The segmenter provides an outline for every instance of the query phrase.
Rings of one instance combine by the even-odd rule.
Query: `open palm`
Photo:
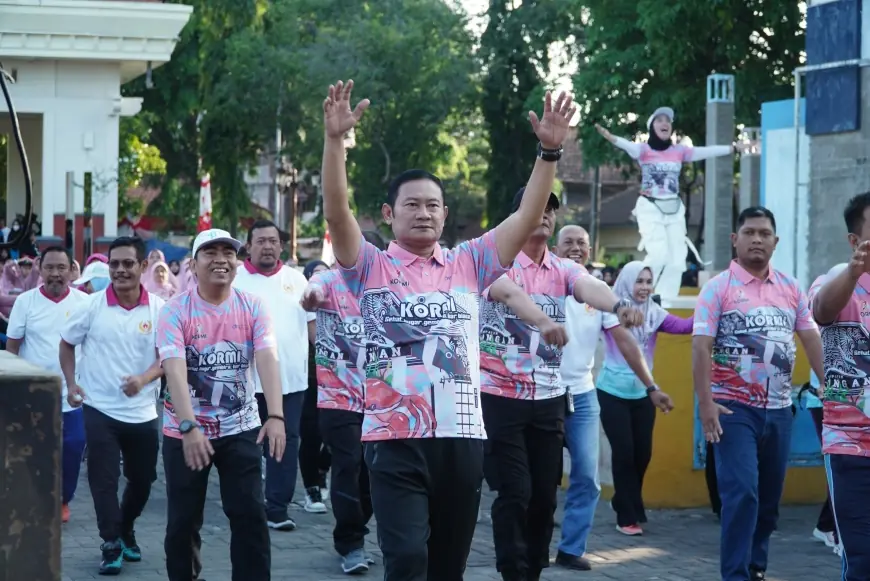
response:
[[[354,82],[350,80],[345,83],[341,81],[329,86],[329,93],[323,104],[325,129],[327,136],[335,138],[342,137],[355,126],[371,102],[367,99],[363,99],[352,110],[350,102]]]
[[[573,98],[564,92],[560,93],[554,105],[551,94],[548,90],[545,97],[543,117],[539,118],[533,111],[529,111],[529,118],[535,133],[541,143],[542,147],[546,149],[556,149],[560,147],[567,136],[570,121],[576,112],[576,106],[573,106]]]

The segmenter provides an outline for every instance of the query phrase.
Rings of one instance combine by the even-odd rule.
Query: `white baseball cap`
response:
[[[72,285],[76,286],[80,286],[92,281],[94,278],[110,278],[110,274],[108,265],[99,261],[95,261],[85,267],[81,277],[72,282]]]
[[[243,244],[231,236],[229,232],[219,229],[209,229],[198,234],[195,239],[192,246],[192,254],[195,258],[197,253],[202,247],[217,243],[225,243],[230,245],[238,252]]]
[[[670,107],[658,107],[649,118],[647,124],[646,128],[649,128],[655,118],[661,115],[666,116],[673,124],[675,117],[674,110]]]

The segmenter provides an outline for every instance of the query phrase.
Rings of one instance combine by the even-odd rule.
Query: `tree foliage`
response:
[[[584,159],[589,166],[607,163],[626,163],[628,158],[601,139],[594,130],[594,123],[600,123],[615,134],[630,138],[647,131],[645,124],[649,115],[659,106],[672,106],[676,112],[675,128],[680,134],[689,136],[697,145],[705,144],[706,78],[711,73],[734,74],[736,89],[736,123],[752,126],[760,124],[760,103],[792,96],[792,71],[798,65],[804,42],[802,17],[798,3],[762,3],[743,0],[721,0],[716,3],[681,0],[664,4],[653,0],[588,0],[584,11],[585,45],[580,47],[581,61],[574,83],[577,99],[581,106],[580,138],[583,144]]]
[[[484,76],[483,82],[482,109],[489,135],[490,157],[487,175],[487,216],[489,223],[496,224],[506,217],[515,192],[526,183],[534,165],[537,140],[528,122],[528,111],[534,110],[540,114],[544,95],[548,87],[544,84],[553,64],[550,57],[550,49],[553,43],[579,39],[581,3],[575,0],[526,0],[522,2],[502,0],[491,0],[488,12],[488,24],[482,36],[479,54]],[[569,44],[563,58],[571,61],[573,44]]]

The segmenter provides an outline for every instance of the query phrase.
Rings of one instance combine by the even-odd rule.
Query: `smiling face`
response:
[[[140,262],[138,259],[135,247],[131,246],[120,246],[110,250],[108,266],[113,287],[118,294],[139,287],[142,273],[147,266],[147,260]]]
[[[639,302],[644,302],[648,300],[653,291],[653,277],[650,269],[644,268],[639,274],[633,286],[632,294],[634,299]]]
[[[391,226],[398,243],[410,249],[430,249],[441,237],[448,211],[440,188],[436,183],[428,179],[420,179],[406,182],[399,187],[394,206],[385,203],[382,208],[383,219]]]
[[[653,121],[653,130],[659,138],[666,141],[670,139],[672,134],[672,123],[669,117],[665,115],[657,115]]]
[[[562,228],[560,232],[555,251],[558,256],[564,258],[571,260],[578,264],[585,265],[588,261],[590,250],[589,234],[582,228],[574,225],[570,225]]]
[[[222,242],[217,242],[199,249],[193,260],[194,268],[199,285],[218,287],[228,287],[235,278],[238,261],[237,252],[232,245]]]

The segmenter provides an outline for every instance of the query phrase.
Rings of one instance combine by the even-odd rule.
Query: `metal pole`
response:
[[[298,199],[297,194],[298,190],[297,171],[294,167],[291,174],[291,184],[290,182],[291,194],[289,223],[290,245],[290,255],[289,257],[293,264],[297,264],[297,201]]]
[[[590,260],[595,261],[598,257],[600,241],[600,222],[601,200],[601,190],[600,167],[596,166],[594,172],[591,195],[590,228],[591,247]]]
[[[70,255],[74,260],[75,256],[75,191],[74,172],[68,171],[66,174],[66,210],[67,230],[65,233],[65,246]]]
[[[798,280],[798,263],[799,257],[798,246],[798,230],[800,205],[799,201],[800,197],[800,139],[801,135],[800,114],[801,78],[802,73],[796,70],[794,74],[795,81],[794,115],[795,155],[794,159],[795,201],[795,205],[793,225],[793,230],[795,239],[793,246],[793,276]]]

